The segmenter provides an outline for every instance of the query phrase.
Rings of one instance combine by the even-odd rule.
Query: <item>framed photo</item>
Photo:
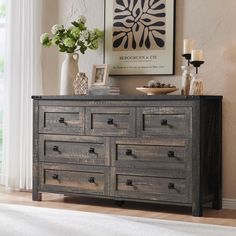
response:
[[[93,72],[91,84],[93,86],[103,86],[107,85],[108,79],[108,65],[106,64],[102,64],[104,65],[94,65],[93,68]]]
[[[174,74],[174,57],[175,25],[175,0],[105,0],[105,46],[104,59],[105,63],[109,64],[109,69],[110,75],[169,75]]]

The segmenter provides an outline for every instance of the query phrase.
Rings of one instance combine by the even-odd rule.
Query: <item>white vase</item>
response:
[[[185,96],[189,95],[190,88],[190,84],[192,79],[191,72],[193,71],[193,67],[191,66],[183,66],[181,67],[183,71],[182,76],[182,82],[181,95],[185,95]]]
[[[60,91],[60,95],[74,95],[74,91],[73,82],[76,77],[76,76],[79,71],[78,63],[79,57],[80,56],[76,53],[68,53],[67,52],[66,57],[62,64],[61,71]]]

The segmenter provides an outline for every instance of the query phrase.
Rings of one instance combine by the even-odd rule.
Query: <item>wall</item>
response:
[[[236,147],[235,143],[236,137],[236,57],[236,37],[235,18],[236,0],[206,0],[176,0],[177,4],[176,15],[176,72],[175,76],[159,76],[155,77],[145,76],[131,76],[111,78],[112,83],[121,87],[122,94],[137,94],[135,87],[146,84],[148,80],[154,79],[162,82],[174,84],[179,87],[181,82],[181,72],[180,67],[183,62],[181,55],[182,49],[182,42],[184,38],[192,38],[196,40],[198,48],[204,49],[206,63],[200,68],[204,82],[204,86],[205,94],[219,94],[224,96],[223,109],[223,194],[224,198],[236,199],[236,185],[234,181],[236,180]],[[96,27],[103,28],[103,0],[44,0],[45,8],[44,30],[49,30],[51,25],[56,22],[68,23],[71,18],[75,18],[81,14],[85,15],[88,19],[88,23],[89,27]],[[44,86],[46,94],[56,94],[58,86],[59,70],[63,55],[60,55],[51,49],[47,49],[43,53]],[[91,77],[92,65],[102,63],[102,48],[101,50],[89,52],[79,58],[80,71],[84,71]]]

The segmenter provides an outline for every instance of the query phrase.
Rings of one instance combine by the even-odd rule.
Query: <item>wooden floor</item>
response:
[[[2,187],[0,187],[0,203],[7,203],[41,207],[63,209],[73,210],[78,211],[93,212],[109,214],[125,215],[128,216],[144,217],[160,219],[181,221],[201,223],[208,224],[215,224],[219,225],[232,226],[236,227],[236,210],[219,210],[219,211],[206,208],[203,213],[205,215],[202,217],[192,217],[190,208],[177,207],[169,206],[162,206],[154,204],[145,204],[141,203],[127,202],[121,207],[117,206],[114,201],[101,199],[86,198],[64,197],[63,195],[51,194],[47,193],[43,194],[43,202],[35,202],[31,200],[31,193],[27,192],[11,192],[7,191]]]

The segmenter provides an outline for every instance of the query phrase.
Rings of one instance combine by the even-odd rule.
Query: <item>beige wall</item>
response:
[[[149,80],[154,79],[168,83],[174,84],[179,87],[181,82],[181,72],[180,67],[183,62],[181,57],[182,47],[182,42],[184,38],[192,38],[196,40],[198,48],[204,49],[205,59],[206,63],[200,69],[204,83],[205,94],[219,94],[224,96],[223,109],[223,194],[224,198],[229,198],[236,199],[236,94],[236,33],[235,22],[236,0],[176,0],[177,4],[176,29],[176,76],[160,76],[153,77],[147,76],[121,77],[111,78],[112,83],[121,87],[122,94],[136,94],[135,87],[143,85]],[[65,23],[70,22],[70,19],[82,14],[88,18],[88,25],[91,27],[103,27],[103,0],[44,0],[44,30],[49,30],[51,25],[56,22]],[[58,83],[60,64],[64,56],[59,54],[53,49],[47,49],[43,51],[43,64],[44,86],[46,94],[56,94],[58,90]],[[102,48],[101,50],[89,52],[79,58],[80,71],[84,71],[91,77],[92,64],[102,63]]]

